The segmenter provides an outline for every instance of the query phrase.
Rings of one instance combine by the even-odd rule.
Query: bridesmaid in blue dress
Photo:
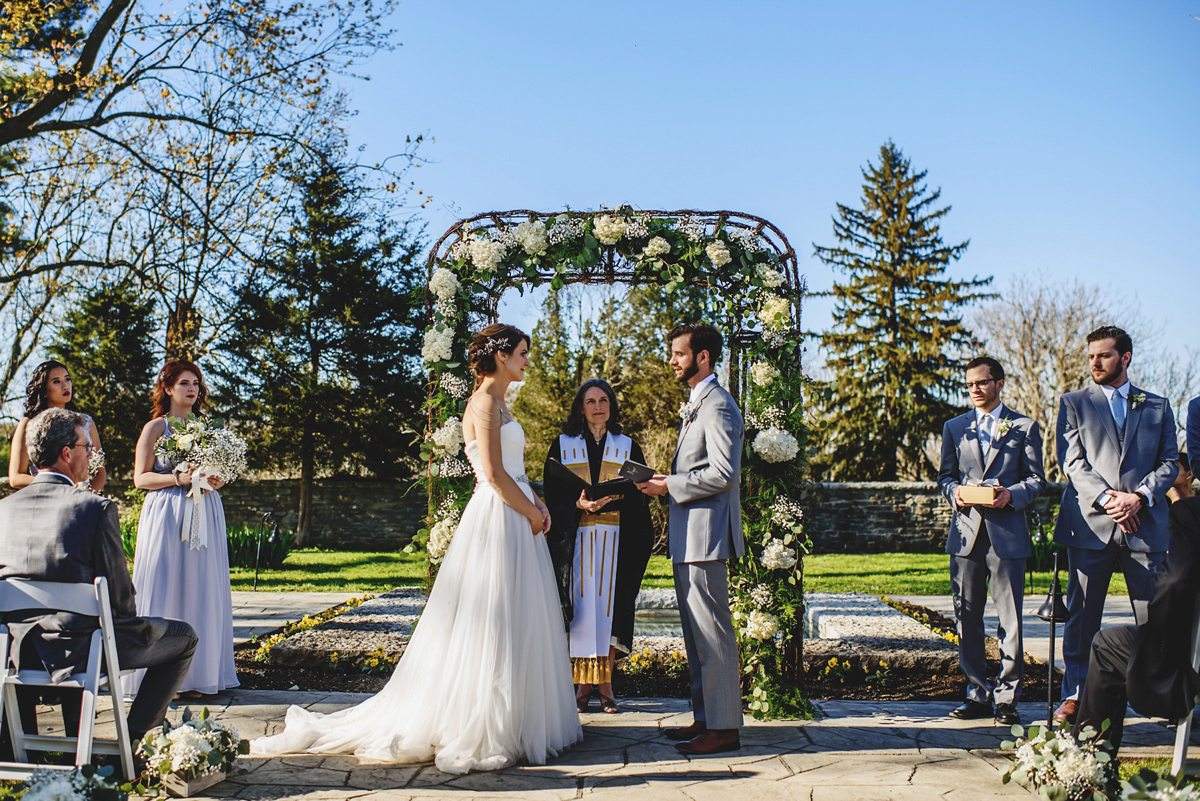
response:
[[[223,482],[217,477],[207,479],[215,490],[204,493],[200,510],[206,519],[207,541],[182,538],[185,507],[194,502],[186,496],[193,470],[175,471],[175,465],[156,459],[155,446],[172,421],[184,421],[190,412],[207,409],[207,390],[200,370],[194,363],[180,360],[170,361],[160,370],[153,393],[153,418],[144,426],[135,450],[134,486],[147,491],[139,522],[133,573],[138,615],[186,620],[196,630],[199,640],[191,668],[179,692],[191,697],[237,686],[233,648],[232,606],[225,517],[218,491]],[[126,695],[137,689],[143,670],[126,680]]]
[[[48,360],[35,367],[26,389],[25,413],[16,426],[11,444],[9,471],[10,486],[17,490],[29,485],[38,470],[30,463],[26,447],[25,436],[28,423],[47,408],[65,408],[76,412],[74,388],[68,368],[56,360]],[[89,478],[79,483],[78,487],[99,494],[105,485],[106,475],[104,456],[98,431],[92,417],[83,414],[95,448],[89,463]]]

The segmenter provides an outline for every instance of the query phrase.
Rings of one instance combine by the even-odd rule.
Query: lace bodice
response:
[[[525,435],[519,423],[514,420],[504,424],[499,429],[501,442],[502,462],[505,472],[518,481],[528,481],[525,475],[524,456]],[[479,484],[488,484],[483,468],[477,440],[473,440],[465,446],[465,452]]]

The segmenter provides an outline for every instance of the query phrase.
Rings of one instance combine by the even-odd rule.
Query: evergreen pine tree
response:
[[[301,483],[296,534],[298,545],[312,539],[313,487],[317,475],[366,470],[378,476],[398,476],[415,465],[414,431],[423,428],[421,378],[416,374],[420,339],[416,323],[423,310],[414,299],[419,273],[420,238],[384,219],[376,219],[363,205],[363,194],[349,169],[323,159],[297,180],[303,197],[292,230],[276,256],[263,260],[264,271],[238,288],[236,331],[223,346],[231,361],[221,372],[225,391],[234,402],[233,416],[259,436],[251,463],[298,469]]]
[[[930,437],[938,435],[944,422],[960,410],[949,401],[961,393],[962,357],[975,343],[960,314],[963,306],[990,296],[979,291],[992,279],[952,280],[944,276],[948,265],[962,256],[970,240],[954,245],[944,244],[938,226],[951,207],[934,208],[942,192],[925,187],[926,171],[914,172],[899,148],[890,141],[881,147],[879,163],[863,169],[863,209],[838,204],[833,228],[839,247],[814,246],[818,259],[849,276],[843,284],[836,281],[830,294],[836,299],[833,328],[820,337],[833,378],[823,389],[823,445],[813,460],[815,470],[824,469],[837,480],[895,480],[901,477],[930,478],[934,470],[924,451]]]
[[[130,284],[103,285],[89,293],[78,303],[70,306],[48,349],[49,355],[67,366],[72,376],[78,408],[94,418],[105,453],[108,476],[131,476],[136,442],[151,412],[149,392],[153,382],[157,360],[153,349],[156,324],[153,302]]]

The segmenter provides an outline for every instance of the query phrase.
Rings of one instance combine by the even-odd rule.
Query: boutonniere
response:
[[[1003,438],[1014,425],[1010,419],[1002,419],[998,421],[997,428],[997,438]]]
[[[1129,400],[1132,408],[1138,407],[1146,401],[1146,396],[1144,392],[1138,392],[1130,395]]]
[[[684,423],[690,423],[695,417],[697,413],[698,406],[699,405],[691,401],[680,403],[679,414]]]

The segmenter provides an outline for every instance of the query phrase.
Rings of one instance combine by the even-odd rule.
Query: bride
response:
[[[505,391],[513,381],[521,381],[528,364],[529,336],[512,326],[493,323],[474,336],[467,354],[477,382],[463,417],[464,448],[478,482],[451,542],[422,616],[390,681],[381,692],[359,705],[325,716],[292,705],[282,733],[252,741],[252,754],[265,755],[299,752],[348,753],[395,762],[435,761],[438,770],[451,773],[498,769],[521,759],[540,765],[583,737],[574,698],[566,635],[545,534],[551,525],[547,508],[530,487],[523,468],[524,433],[504,402]]]

